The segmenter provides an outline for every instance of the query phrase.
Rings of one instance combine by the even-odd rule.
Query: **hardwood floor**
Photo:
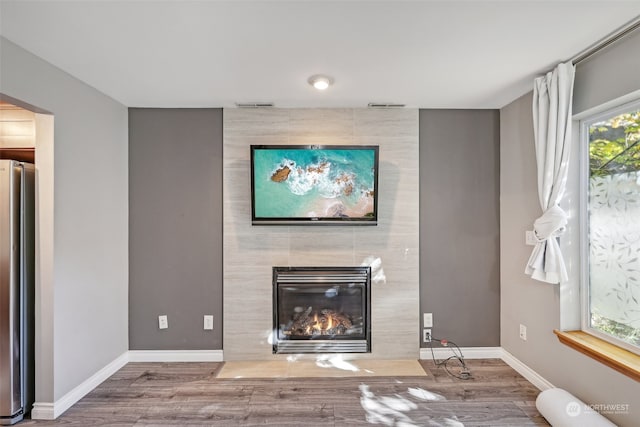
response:
[[[535,408],[535,399],[539,391],[500,359],[467,360],[473,377],[467,381],[453,378],[430,360],[420,361],[428,376],[422,377],[296,378],[256,379],[247,378],[233,379],[215,378],[223,363],[130,363],[100,385],[55,421],[26,420],[20,425],[130,426],[355,426],[375,425],[404,427],[415,426],[519,426],[548,425]]]

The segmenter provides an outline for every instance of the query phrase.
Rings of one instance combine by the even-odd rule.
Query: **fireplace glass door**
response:
[[[370,352],[370,269],[366,267],[337,267],[333,268],[295,267],[274,267],[274,330],[275,334],[274,353]]]

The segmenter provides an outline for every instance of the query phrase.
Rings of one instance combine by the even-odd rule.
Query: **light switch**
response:
[[[213,330],[213,315],[204,315],[204,330]]]
[[[159,315],[158,318],[159,329],[167,329],[168,327],[168,320],[167,315]]]
[[[423,316],[423,327],[425,328],[429,328],[433,327],[433,314],[431,313],[424,313]]]

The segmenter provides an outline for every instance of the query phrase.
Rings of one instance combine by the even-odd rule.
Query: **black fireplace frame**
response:
[[[290,353],[371,353],[371,266],[350,267],[346,266],[332,267],[280,267],[274,266],[272,282],[273,294],[272,306],[273,318],[273,340],[272,345],[274,354]],[[308,338],[293,338],[281,336],[278,308],[279,294],[278,289],[279,285],[289,285],[314,286],[331,283],[338,284],[354,284],[363,288],[363,305],[362,310],[364,331],[362,335],[363,339],[354,339],[348,335],[324,336]]]

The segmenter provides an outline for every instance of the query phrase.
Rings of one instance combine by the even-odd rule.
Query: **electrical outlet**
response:
[[[423,342],[431,342],[431,329],[423,329]]]
[[[521,324],[520,323],[519,332],[519,338],[525,341],[527,340],[527,329],[525,325]]]
[[[425,328],[429,328],[433,327],[433,314],[431,313],[423,313],[423,327]]]
[[[531,230],[527,230],[526,232],[525,230],[525,241],[526,245],[534,246],[537,244],[537,240],[535,236],[535,232]]]
[[[168,327],[168,320],[167,315],[162,315],[158,316],[158,321],[159,329],[167,329]]]
[[[213,315],[204,315],[204,330],[213,330]]]

